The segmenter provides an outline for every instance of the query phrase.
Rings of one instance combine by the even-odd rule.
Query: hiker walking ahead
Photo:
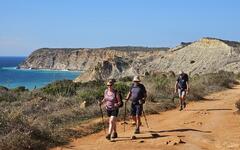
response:
[[[140,79],[139,76],[135,76],[133,79],[133,83],[131,88],[126,98],[126,102],[130,99],[132,103],[131,104],[131,114],[132,118],[136,124],[135,134],[139,134],[140,132],[141,118],[140,118],[142,114],[143,109],[143,105],[145,102],[146,96],[147,98],[147,93],[145,88],[143,84],[140,83]]]
[[[179,77],[177,79],[175,86],[175,90],[176,94],[178,91],[180,102],[180,109],[179,109],[180,111],[183,110],[184,107],[185,109],[186,105],[185,99],[187,94],[188,94],[189,88],[188,79],[188,75],[182,71],[179,72]]]
[[[106,139],[110,140],[112,138],[116,138],[118,137],[116,129],[116,122],[119,110],[120,100],[120,98],[118,93],[114,88],[113,90],[113,85],[115,81],[116,80],[109,80],[107,83],[107,88],[104,93],[104,97],[100,104],[105,103],[106,109],[107,114],[109,118],[109,128],[108,133],[106,137]]]

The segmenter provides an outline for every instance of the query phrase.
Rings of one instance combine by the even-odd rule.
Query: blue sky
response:
[[[45,47],[95,47],[120,46],[130,45],[137,46],[162,47],[173,47],[177,45],[181,42],[195,41],[203,37],[213,37],[231,40],[240,41],[240,0],[145,0],[53,0],[0,0],[0,56],[28,56],[34,49]]]

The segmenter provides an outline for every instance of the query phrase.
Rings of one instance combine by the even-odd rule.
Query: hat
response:
[[[183,74],[184,73],[182,69],[181,71],[180,69],[179,74]]]
[[[134,75],[133,82],[140,82],[141,81],[139,76],[135,76]]]

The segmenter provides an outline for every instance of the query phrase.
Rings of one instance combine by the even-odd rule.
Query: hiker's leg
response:
[[[136,123],[137,119],[136,121],[136,116],[132,116],[132,120]]]
[[[116,127],[117,128],[116,126],[117,118],[119,111],[118,109],[114,111],[113,118],[113,132],[116,133],[117,131]]]
[[[182,98],[182,102],[185,109],[186,106],[186,90],[184,90],[183,93]]]
[[[136,106],[132,104],[131,105],[131,113],[132,119],[136,125]]]
[[[116,118],[117,117],[113,116],[112,124],[113,128],[113,132],[117,133],[115,132],[117,132],[116,129]]]
[[[181,107],[182,105],[182,93],[181,89],[178,89],[179,101]]]
[[[136,121],[137,124],[136,125],[137,128],[139,128],[141,124],[141,117],[143,109],[143,106],[141,105],[137,105],[136,116],[137,123]]]
[[[109,132],[107,133],[111,134],[113,130],[114,126],[113,125],[114,120],[114,116],[111,116],[109,119]]]
[[[136,128],[140,129],[138,128],[140,128],[141,120],[141,116],[137,115],[136,116]]]

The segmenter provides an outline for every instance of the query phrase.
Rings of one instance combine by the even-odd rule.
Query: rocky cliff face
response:
[[[144,57],[144,56],[149,54],[150,53],[165,53],[163,52],[167,50],[167,48],[161,48],[152,50],[152,49],[148,50],[146,47],[147,51],[141,50],[137,50],[129,48],[123,47],[124,50],[120,50],[120,46],[115,49],[110,48],[90,49],[53,49],[45,48],[39,49],[33,52],[23,63],[19,65],[19,68],[27,69],[31,68],[32,69],[41,69],[64,70],[81,70],[85,71],[88,70],[99,63],[103,61],[112,61],[122,58],[126,59],[124,61],[130,60],[133,59],[138,59],[138,57]],[[127,49],[131,49],[128,52]]]
[[[75,81],[87,81],[97,79],[119,78],[124,76],[143,75],[154,72],[167,72],[171,71],[178,72],[179,70],[183,70],[187,72],[191,75],[204,73],[215,72],[222,70],[237,72],[240,72],[240,43],[211,38],[203,38],[198,41],[190,43],[182,43],[181,45],[171,49],[149,49],[125,47],[117,47],[98,49],[40,49],[32,53],[25,62],[20,65],[20,68],[49,69],[64,70],[62,69],[75,70],[84,70],[85,72],[80,75]]]

